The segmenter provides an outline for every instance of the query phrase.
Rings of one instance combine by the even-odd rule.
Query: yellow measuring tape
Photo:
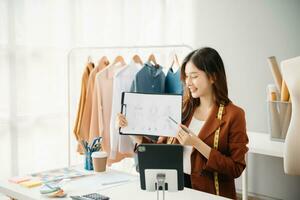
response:
[[[218,148],[219,141],[220,127],[215,131],[214,140],[213,148],[217,150]],[[214,183],[216,191],[216,195],[219,195],[219,188],[218,173],[216,172],[214,172]],[[222,104],[220,104],[217,117],[220,121],[222,118],[223,111],[224,109],[224,105]]]

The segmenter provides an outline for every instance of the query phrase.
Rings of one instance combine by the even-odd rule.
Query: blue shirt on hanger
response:
[[[151,62],[146,62],[141,70],[137,73],[133,82],[131,86],[131,92],[146,93],[150,93],[163,94],[165,91],[165,75],[162,70],[163,68],[160,66],[155,66],[150,63]]]
[[[179,69],[174,73],[172,66],[168,71],[165,81],[165,93],[170,94],[183,94],[183,87],[182,83],[180,79],[180,69]]]
[[[142,93],[163,94],[165,91],[165,75],[162,69],[164,69],[159,65],[155,66],[150,63],[151,62],[146,62],[141,70],[136,74],[135,78],[132,83],[130,91],[133,92]],[[157,140],[159,138],[156,136],[146,136],[149,138],[153,140]]]

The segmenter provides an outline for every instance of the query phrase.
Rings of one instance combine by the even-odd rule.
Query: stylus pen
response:
[[[182,128],[184,131],[190,134],[193,132],[191,131],[187,128],[183,126],[179,126],[181,125],[171,117],[169,116],[168,116],[171,121]]]

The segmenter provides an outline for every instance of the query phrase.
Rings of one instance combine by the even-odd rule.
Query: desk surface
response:
[[[143,199],[144,200],[152,200],[156,199],[157,192],[150,192],[144,191],[140,189],[139,181],[135,181],[125,185],[118,186],[100,191],[98,192],[105,195],[111,197],[112,200],[126,199],[139,200]],[[175,192],[165,192],[165,199],[170,200],[188,200],[192,199],[211,200],[223,200],[228,199],[222,197],[194,190],[187,188],[186,187],[183,191]],[[160,192],[160,199],[162,199],[162,192]]]
[[[284,144],[284,142],[280,142],[271,140],[269,134],[254,132],[248,132],[249,141],[249,145],[248,145],[250,154],[251,153],[254,153],[259,154],[283,158]]]
[[[104,173],[99,173],[87,177],[83,177],[72,181],[66,184],[63,188],[69,195],[78,195],[96,192],[107,195],[113,199],[124,199],[128,194],[132,195],[132,200],[137,199],[142,199],[144,200],[156,198],[156,192],[141,191],[139,184],[138,177],[126,174],[130,180],[129,182],[117,185],[102,186],[103,181],[108,180],[110,176],[120,175],[120,172],[110,171]],[[249,152],[264,155],[278,157],[283,157],[284,142],[271,141],[269,134],[254,132],[248,132],[249,142]],[[0,182],[0,192],[8,196],[23,200],[37,200],[50,199],[43,196],[39,192],[39,187],[29,189],[5,180]],[[166,199],[214,199],[224,199],[224,198],[194,190],[186,188],[184,190],[179,192],[173,193],[166,192]],[[125,172],[120,176],[126,176]],[[71,198],[62,198],[66,200]]]
[[[138,200],[142,199],[145,200],[152,200],[156,198],[156,192],[149,192],[141,190],[140,187],[139,180],[137,176],[117,171],[109,170],[109,171],[75,179],[67,183],[63,188],[68,195],[79,195],[91,193],[96,192],[109,196],[113,200],[121,200],[125,199]],[[31,188],[26,188],[21,186],[17,184],[11,183],[6,180],[4,181],[0,181],[0,193],[17,199],[24,200],[49,200],[49,198],[42,196],[39,191],[39,187]],[[221,197],[198,191],[186,188],[182,191],[176,192],[166,192],[165,195],[166,199],[178,200],[185,199],[209,199],[222,200],[227,198]],[[106,183],[112,178],[114,182],[117,178],[115,177],[128,180],[129,181],[117,184],[107,185],[103,186],[102,184],[106,182]],[[58,198],[61,199],[72,199],[67,197],[65,198]],[[56,199],[55,197],[50,199]]]

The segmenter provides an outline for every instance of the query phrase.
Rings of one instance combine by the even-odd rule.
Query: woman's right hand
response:
[[[116,118],[115,125],[115,126],[117,129],[126,127],[127,125],[128,127],[128,123],[126,118],[125,115],[124,115],[120,113],[118,113]]]
[[[116,118],[115,125],[117,129],[126,127],[127,125],[128,127],[128,122],[125,116],[126,115],[124,115],[120,113],[118,113]],[[142,142],[143,137],[141,136],[130,136],[135,143],[141,144]]]

